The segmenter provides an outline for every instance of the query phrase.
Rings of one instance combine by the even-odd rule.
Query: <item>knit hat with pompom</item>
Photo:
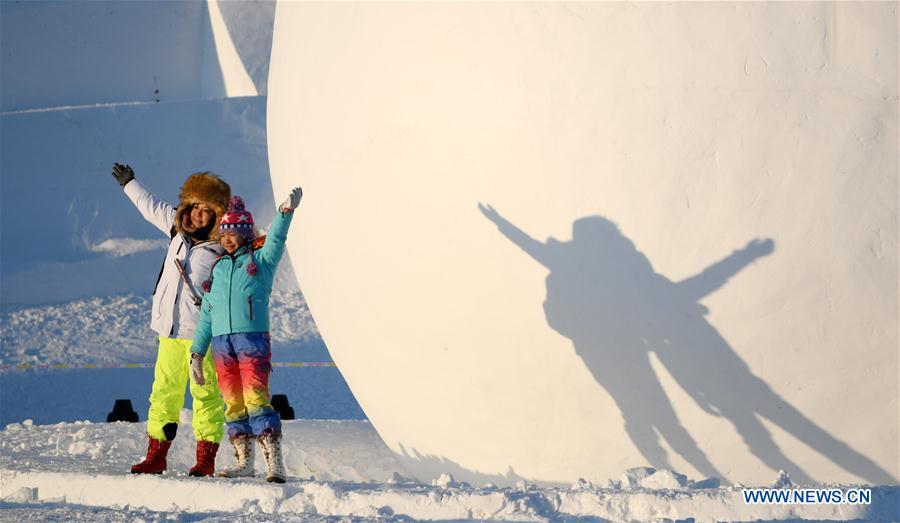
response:
[[[245,237],[248,243],[254,241],[256,234],[252,214],[245,209],[244,202],[240,196],[233,196],[230,200],[228,204],[227,210],[220,221],[219,230],[221,235],[227,232],[235,232]],[[255,276],[258,272],[258,267],[254,259],[254,250],[252,245],[249,250],[250,258],[246,268],[248,275]],[[210,278],[201,283],[202,290],[207,293],[211,292],[213,280],[212,278],[214,266],[225,256],[221,256],[215,261],[210,271]]]
[[[231,232],[237,233],[245,237],[248,241],[252,241],[256,236],[252,214],[245,210],[245,206],[243,200],[240,196],[233,196],[230,200],[226,211],[223,215],[220,221],[219,228],[220,234]]]

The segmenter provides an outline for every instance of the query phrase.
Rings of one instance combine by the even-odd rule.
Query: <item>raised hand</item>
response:
[[[485,204],[479,203],[478,207],[484,216],[493,222],[496,223],[500,222],[502,219],[499,214],[492,206]]]
[[[750,241],[743,249],[743,251],[756,257],[760,257],[770,255],[774,250],[774,242],[771,238],[763,239],[756,238]]]
[[[297,208],[302,198],[303,194],[302,188],[298,186],[293,189],[285,201],[280,206],[281,211],[286,212],[290,212]]]
[[[134,173],[131,167],[127,165],[122,165],[115,162],[112,171],[112,175],[120,185],[123,187],[132,180],[134,179]]]

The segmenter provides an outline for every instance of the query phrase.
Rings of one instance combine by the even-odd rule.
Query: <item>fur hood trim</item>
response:
[[[179,203],[175,218],[175,230],[183,233],[182,224],[183,215],[193,204],[203,203],[213,208],[216,214],[208,238],[210,240],[219,240],[219,229],[218,225],[226,209],[231,196],[230,186],[224,180],[209,172],[198,172],[189,176],[182,186],[179,195]]]

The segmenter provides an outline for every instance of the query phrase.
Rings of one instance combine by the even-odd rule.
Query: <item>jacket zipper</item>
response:
[[[250,321],[253,321],[253,312],[252,293],[248,296],[249,314]]]
[[[156,293],[165,267],[165,260],[168,259],[168,249],[167,254],[161,266],[155,285],[154,284],[153,297]],[[171,242],[175,237],[177,233],[175,227],[173,226],[170,231],[170,242],[169,247],[171,246]],[[179,250],[180,253],[180,247]]]
[[[229,255],[232,263],[231,272],[231,276],[229,279],[228,304],[229,332],[234,332],[232,325],[232,294],[234,277],[237,266],[236,261],[242,250],[240,249],[234,253]],[[252,319],[252,301],[251,303],[251,321]]]
[[[231,276],[229,279],[228,304],[229,333],[234,332],[232,326],[232,310],[231,303],[232,286],[234,278],[235,259],[232,255],[231,259],[232,265],[231,272]]]

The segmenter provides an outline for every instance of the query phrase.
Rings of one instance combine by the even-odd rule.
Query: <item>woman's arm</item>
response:
[[[170,235],[174,222],[176,211],[174,207],[167,203],[158,199],[136,179],[133,179],[124,186],[124,192],[147,221],[154,225],[164,233]]]

